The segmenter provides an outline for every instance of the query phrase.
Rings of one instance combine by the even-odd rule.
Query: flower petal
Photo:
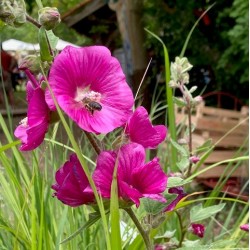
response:
[[[48,129],[48,124],[47,120],[43,120],[45,121],[40,121],[40,123],[37,123],[37,124],[30,127],[26,128],[26,138],[24,137],[26,140],[23,141],[21,138],[18,138],[22,140],[22,144],[20,148],[21,151],[25,151],[32,150],[38,147],[43,141],[46,133]]]
[[[119,181],[119,188],[120,196],[125,200],[130,200],[132,201],[136,204],[137,208],[140,204],[140,200],[138,200],[144,196],[137,190],[123,181]]]
[[[156,194],[164,192],[166,188],[167,182],[167,177],[166,175],[161,168],[159,164],[159,160],[158,158],[154,158],[154,159],[145,165],[142,166],[134,169],[132,175],[132,180],[133,186],[137,188],[141,193],[146,194]]]
[[[35,125],[42,122],[43,121],[47,120],[47,123],[49,123],[49,110],[47,105],[45,101],[45,96],[44,91],[40,88],[36,88],[38,89],[35,89],[33,94],[31,98],[28,106],[28,110],[27,114],[28,118],[28,125],[31,126]]]
[[[143,147],[148,148],[155,148],[165,139],[167,132],[167,128],[163,125],[152,126],[152,125],[149,119],[147,111],[144,107],[141,106],[137,108],[132,116],[129,120],[126,129],[126,134],[128,134],[131,141],[134,142],[141,144]]]
[[[110,198],[111,186],[113,176],[113,172],[115,164],[116,157],[116,153],[109,151],[104,151],[98,156],[96,168],[93,174],[93,179],[98,190],[104,198]]]
[[[127,182],[127,183],[131,183],[132,181],[131,175],[134,170],[135,169],[139,168],[143,165],[145,164],[145,159],[146,155],[145,154],[145,150],[141,145],[134,143],[130,143],[121,147],[119,154],[119,165],[118,172],[119,178]]]

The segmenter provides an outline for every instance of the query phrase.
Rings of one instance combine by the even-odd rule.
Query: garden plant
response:
[[[119,62],[105,46],[67,47],[60,52],[55,50],[58,39],[53,32],[54,27],[60,23],[60,14],[56,8],[42,6],[41,2],[37,1],[40,9],[36,20],[29,16],[26,11],[25,2],[20,0],[5,0],[0,2],[0,17],[3,24],[18,27],[29,22],[36,26],[40,50],[36,54],[27,56],[18,67],[26,73],[28,80],[26,85],[27,117],[21,120],[18,126],[13,128],[10,107],[7,122],[0,114],[0,124],[6,139],[5,143],[0,142],[0,162],[1,166],[0,181],[1,190],[0,231],[0,249],[110,249],[114,250],[165,249],[248,249],[248,203],[237,198],[228,197],[221,192],[222,185],[230,176],[225,172],[213,191],[203,191],[194,181],[200,174],[221,164],[221,161],[201,170],[199,169],[214,147],[209,140],[195,149],[192,143],[192,113],[202,100],[201,96],[194,94],[198,87],[189,88],[189,70],[193,67],[184,54],[195,24],[189,35],[179,56],[170,65],[167,48],[162,40],[148,30],[145,31],[161,43],[165,58],[165,83],[166,101],[159,101],[159,90],[156,85],[150,114],[143,106],[138,105],[140,87],[134,96]],[[175,123],[175,106],[186,109],[187,122],[181,126],[185,131],[181,134]],[[236,163],[236,167],[248,160],[248,154],[244,151],[245,155],[222,161],[229,164]],[[165,124],[153,125],[152,121],[161,116],[166,118]],[[174,97],[174,91],[178,89],[182,97]],[[140,84],[144,84],[147,70]]]

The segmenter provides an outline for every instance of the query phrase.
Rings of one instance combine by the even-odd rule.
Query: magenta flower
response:
[[[49,83],[60,106],[71,119],[72,119],[84,130],[95,133],[107,133],[125,124],[131,114],[134,101],[132,92],[126,81],[125,76],[117,59],[111,56],[110,52],[106,47],[100,46],[94,46],[79,48],[68,46],[56,57],[50,70],[49,79]],[[49,107],[52,103],[48,102]]]
[[[72,207],[76,207],[84,204],[88,204],[94,202],[94,195],[87,178],[81,165],[76,155],[74,154],[70,156],[70,160],[65,163],[56,173],[55,178],[57,183],[51,186],[56,191],[54,194],[59,200],[68,205]]]
[[[179,201],[187,195],[184,191],[183,187],[172,187],[174,188],[169,188],[168,192],[171,194],[177,194],[177,196],[164,210],[165,213],[167,211],[171,211],[175,208]]]
[[[43,141],[46,133],[48,129],[50,116],[50,111],[45,101],[45,95],[43,90],[39,87],[33,89],[28,81],[27,88],[27,96],[28,106],[27,117],[21,121],[19,125],[14,132],[14,134],[17,138],[21,140],[22,144],[20,148],[21,151],[25,151],[32,150],[39,146]]]
[[[119,197],[128,202],[134,202],[138,208],[140,203],[139,198],[145,197],[157,200],[164,203],[166,201],[162,194],[166,187],[167,181],[167,177],[160,167],[158,158],[154,158],[151,162],[145,163],[145,149],[140,145],[135,143],[131,143],[123,146],[118,152],[110,151],[104,151],[98,156],[96,169],[93,174],[93,178],[99,191],[104,198],[110,198],[110,194],[113,172],[116,160],[118,156],[118,170],[117,168],[118,181]]]
[[[249,224],[244,224],[240,226],[240,228],[241,230],[249,232]]]
[[[200,224],[198,224],[192,223],[190,229],[191,232],[197,236],[201,238],[205,237],[204,236],[205,229],[204,225]]]
[[[164,125],[160,125],[154,126],[150,122],[147,110],[144,107],[140,106],[135,111],[128,121],[125,131],[131,142],[135,142],[142,145],[145,148],[156,148],[160,143],[164,141],[165,138],[167,133],[167,129]]]

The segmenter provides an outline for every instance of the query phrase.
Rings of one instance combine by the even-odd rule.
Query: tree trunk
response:
[[[132,84],[133,92],[136,93],[144,74],[149,60],[147,56],[146,49],[144,48],[145,34],[144,28],[142,22],[142,13],[143,1],[139,0],[119,0],[118,2],[109,4],[110,8],[116,11],[119,29],[122,37],[124,50],[127,63],[128,74],[131,80]],[[150,100],[148,100],[146,92],[147,88],[145,79],[140,92],[143,96],[143,101],[145,106],[148,110]]]

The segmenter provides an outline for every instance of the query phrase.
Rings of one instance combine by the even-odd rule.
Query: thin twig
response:
[[[97,154],[98,156],[101,152],[101,149],[98,144],[94,138],[91,134],[92,133],[90,133],[86,131],[84,131],[86,136],[87,136],[87,137],[89,141],[93,147],[95,151]]]
[[[147,72],[151,63],[152,59],[153,58],[151,58],[148,64],[143,76],[138,88],[134,99],[136,100],[140,90],[142,84],[145,78]]]
[[[39,28],[41,27],[41,23],[40,25],[37,21],[27,14],[26,15],[26,20],[28,21],[34,25]]]

